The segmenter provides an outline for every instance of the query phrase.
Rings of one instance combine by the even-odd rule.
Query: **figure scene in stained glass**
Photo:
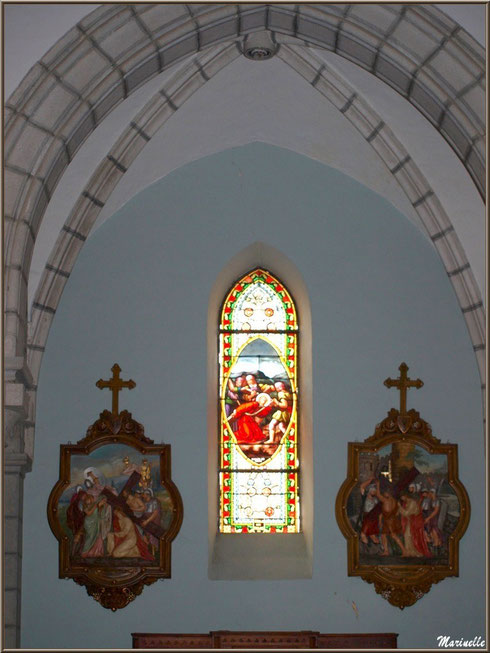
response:
[[[226,383],[224,403],[225,413],[229,426],[242,452],[251,459],[262,461],[268,458],[276,452],[289,426],[293,412],[294,399],[290,380],[277,352],[274,347],[261,337],[252,340],[245,346],[233,367]]]
[[[298,328],[295,308],[289,293],[277,279],[264,270],[257,269],[243,277],[228,294],[223,306],[220,327],[220,387],[219,391],[221,426],[220,531],[225,532],[297,532],[299,528],[298,464],[297,455],[297,346]]]
[[[347,513],[353,527],[359,533],[359,559],[361,564],[448,565],[448,545],[451,534],[457,526],[460,515],[459,501],[448,480],[447,454],[432,454],[414,443],[395,442],[375,452],[360,452],[359,457],[359,482],[348,497]]]
[[[60,497],[57,510],[60,522],[70,541],[70,558],[73,563],[82,562],[86,566],[103,564],[114,567],[131,564],[148,566],[159,565],[158,558],[161,537],[168,529],[173,517],[173,507],[170,494],[160,483],[160,457],[156,455],[144,455],[123,444],[109,444],[95,450],[89,455],[72,455],[70,484]]]

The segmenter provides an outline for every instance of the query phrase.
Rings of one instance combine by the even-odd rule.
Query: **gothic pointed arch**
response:
[[[208,402],[209,574],[211,578],[268,578],[307,577],[311,576],[313,515],[311,316],[306,288],[295,265],[276,249],[258,241],[236,255],[220,274],[211,293],[208,312]],[[270,533],[272,537],[258,540],[251,535]],[[291,555],[296,559],[291,566]]]
[[[482,94],[484,82],[482,48],[435,7],[347,6],[343,9],[333,5],[280,8],[259,5],[248,7],[209,5],[191,13],[185,5],[171,7],[108,5],[95,10],[60,40],[30,72],[9,99],[6,110],[6,305],[5,326],[7,355],[20,360],[29,348],[25,375],[34,377],[26,386],[29,419],[34,423],[35,388],[46,337],[63,287],[73,262],[110,190],[100,180],[119,180],[135,155],[152,136],[147,133],[178,108],[188,95],[189,85],[176,89],[168,98],[168,89],[162,89],[160,117],[143,128],[137,120],[131,122],[128,133],[96,171],[96,182],[83,192],[76,207],[77,223],[64,226],[45,274],[46,278],[35,301],[33,327],[28,338],[27,282],[33,249],[45,209],[62,174],[84,140],[121,100],[170,64],[202,50],[202,56],[212,55],[204,64],[196,60],[196,75],[206,82],[233,52],[239,53],[242,36],[266,29],[279,44],[278,54],[323,93],[325,64],[293,61],[291,48],[283,41],[325,49],[356,62],[402,94],[427,117],[452,146],[482,190],[484,121],[474,100]],[[338,108],[361,129],[370,128],[365,136],[399,179],[442,257],[468,325],[480,371],[484,377],[483,303],[455,231],[434,193],[408,155],[393,156],[382,139],[388,130],[382,121],[365,123],[366,110],[358,121],[360,97],[353,91]],[[124,46],[108,55],[104,47],[109,37],[119,43],[124,32]],[[413,45],[422,32],[429,55],[425,60]],[[58,113],[49,112],[45,98],[56,95]],[[226,54],[212,58],[218,43],[225,43]],[[440,68],[443,59],[455,60],[455,66]],[[62,68],[67,57],[74,62],[69,71]],[[469,124],[475,125],[476,133],[466,134]],[[87,80],[83,87],[77,87],[79,77]],[[151,14],[151,30],[144,28]],[[331,32],[335,35],[335,48],[330,41]],[[374,47],[367,34],[378,40]],[[224,34],[226,24],[231,31]],[[395,142],[393,152],[400,149]]]
[[[94,203],[93,198],[101,197],[109,198],[141,152],[166,122],[191,96],[217,73],[237,58],[240,54],[234,44],[209,49],[196,57],[164,85],[136,115],[98,166],[74,205],[63,226],[45,267],[32,307],[30,336],[27,345],[29,367],[36,383],[48,334],[63,291],[77,258],[103,207],[103,202]],[[479,289],[457,233],[439,198],[409,152],[388,125],[359,92],[354,90],[347,80],[334,71],[307,49],[282,45],[278,52],[280,58],[307,81],[315,80],[315,90],[333,104],[363,136],[389,170],[412,205],[440,257],[457,296],[466,322],[483,382],[485,374],[485,342],[484,331],[485,313]],[[146,133],[147,141],[141,138],[140,133]],[[201,75],[204,68],[206,76]]]
[[[484,51],[466,32],[434,6],[371,5],[199,5],[195,10],[186,5],[112,5],[98,7],[65,35],[29,72],[7,102],[5,140],[6,233],[7,283],[10,291],[6,298],[8,350],[14,356],[24,355],[27,317],[26,286],[34,243],[48,203],[59,180],[83,142],[119,103],[147,81],[174,63],[208,47],[266,29],[275,37],[283,37],[330,51],[358,64],[396,90],[422,113],[449,143],[466,167],[482,195],[484,191]],[[86,198],[96,206],[105,201],[103,197]],[[147,135],[135,123],[134,129],[144,141]],[[56,97],[56,111],[50,106]]]
[[[299,405],[297,375],[299,333],[299,322],[294,300],[282,281],[266,270],[259,267],[250,270],[232,285],[223,302],[219,327],[219,387],[218,391],[220,412],[219,517],[219,532],[224,533],[295,533],[301,531],[299,480],[300,474],[298,417]]]

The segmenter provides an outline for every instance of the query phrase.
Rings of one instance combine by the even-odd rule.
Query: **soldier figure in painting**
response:
[[[423,511],[425,528],[429,541],[436,552],[442,545],[443,536],[439,526],[439,521],[441,510],[441,501],[437,498],[437,494],[435,488],[430,488],[428,495],[428,501],[426,504],[426,510]]]
[[[401,363],[399,379],[386,379],[385,386],[398,388],[400,392],[400,410],[392,408],[385,419],[376,426],[375,432],[361,443],[349,442],[348,475],[339,491],[336,502],[336,518],[348,544],[348,573],[374,584],[376,591],[392,604],[402,609],[413,604],[430,589],[431,584],[449,576],[458,576],[458,541],[466,528],[469,516],[469,502],[465,489],[457,477],[457,446],[452,444],[442,444],[432,434],[431,426],[413,409],[407,411],[406,396],[408,388],[423,386],[421,379],[413,381],[407,377],[407,364]],[[376,544],[379,534],[380,544]]]
[[[451,487],[447,482],[447,459],[445,455],[431,454],[421,447],[412,444],[410,449],[405,445],[402,451],[396,442],[380,450],[374,455],[368,452],[360,454],[359,474],[360,479],[348,502],[348,510],[352,525],[358,533],[361,559],[367,562],[382,564],[382,559],[404,560],[408,564],[425,564],[444,563],[448,554],[448,538],[458,518],[459,507]],[[387,464],[394,474],[386,474],[382,470]]]
[[[118,394],[123,387],[134,387],[134,381],[124,381],[119,377],[120,367],[114,364],[112,380],[96,382],[99,388],[111,388],[113,395],[112,412],[105,410],[87,431],[87,435],[76,444],[62,445],[60,478],[51,492],[48,503],[48,515],[50,526],[60,545],[60,578],[74,578],[78,584],[85,585],[88,593],[105,607],[114,610],[124,607],[142,591],[143,587],[161,578],[170,578],[170,545],[180,526],[183,511],[180,495],[170,476],[170,446],[163,444],[156,445],[145,435],[143,425],[133,420],[129,411],[118,411]]]
[[[138,471],[139,470],[139,466],[135,464],[130,462],[129,456],[125,456],[123,459],[123,467],[122,474],[128,476],[130,476],[134,471]]]
[[[381,505],[376,493],[377,488],[374,482],[374,477],[372,476],[361,485],[360,490],[363,500],[362,509],[359,516],[362,521],[361,528],[360,539],[365,545],[369,545],[369,539],[378,546],[379,542],[378,536],[380,529],[379,525],[381,510]]]
[[[141,464],[140,471],[141,478],[139,482],[140,487],[147,488],[151,486],[151,463],[149,463],[147,459],[144,459]]]
[[[146,526],[151,523],[160,524],[161,520],[161,507],[159,501],[154,496],[153,492],[149,487],[142,492],[142,498],[145,505],[145,510],[143,514],[142,526]],[[159,539],[150,533],[146,534],[149,546],[152,553],[155,554],[159,543]]]
[[[129,457],[125,455],[123,471],[116,465],[112,474],[108,467],[103,468],[112,480],[110,486],[101,472],[95,467],[86,467],[78,472],[84,479],[83,485],[77,485],[68,496],[66,509],[63,509],[66,524],[71,540],[70,551],[73,558],[80,558],[90,564],[95,564],[103,559],[107,561],[129,557],[152,561],[159,548],[159,538],[163,534],[162,521],[163,516],[161,503],[149,486],[139,490],[134,489],[143,481],[140,472],[135,470],[127,480],[126,472],[133,467],[151,469],[151,463],[145,457],[138,466],[130,462]],[[115,483],[120,487],[124,483],[119,495]],[[148,478],[143,482],[152,484]],[[116,510],[123,513],[116,516]]]

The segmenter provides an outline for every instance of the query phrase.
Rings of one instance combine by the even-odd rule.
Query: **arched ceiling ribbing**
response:
[[[137,86],[176,60],[221,40],[264,29],[301,39],[308,43],[334,52],[356,63],[382,79],[414,104],[444,136],[464,162],[483,194],[484,60],[482,48],[452,20],[432,6],[388,5],[278,5],[106,5],[93,12],[68,33],[38,64],[39,69],[31,71],[7,105],[15,112],[25,109],[26,99],[31,108],[26,116],[40,118],[40,124],[47,129],[53,127],[57,117],[50,114],[50,124],[46,124],[46,114],[42,115],[43,95],[40,91],[48,86],[37,79],[39,73],[58,82],[50,88],[50,100],[53,105],[53,90],[57,91],[56,104],[61,114],[72,109],[73,95],[86,104],[94,123],[98,123],[114,103],[126,96]],[[69,151],[76,149],[77,139],[72,137],[67,145]]]
[[[61,175],[81,144],[114,106],[147,80],[172,63],[213,44],[265,28],[332,51],[363,66],[395,88],[420,110],[451,144],[481,190],[483,175],[483,121],[481,97],[483,93],[483,58],[481,48],[459,27],[434,7],[394,5],[105,5],[94,11],[63,37],[29,73],[9,100],[6,113],[6,195],[8,276],[12,276],[7,299],[7,342],[19,355],[26,341],[17,337],[25,328],[25,284],[34,242],[47,204]]]
[[[366,139],[399,182],[441,256],[463,311],[482,374],[484,352],[484,315],[480,294],[454,229],[429,184],[389,128],[353,88],[341,81],[307,49],[312,46],[333,52],[357,64],[392,87],[420,111],[451,146],[483,193],[484,93],[484,60],[482,48],[452,21],[433,6],[400,5],[102,5],[71,29],[31,70],[7,102],[5,151],[6,159],[6,356],[23,356],[29,343],[29,362],[36,378],[50,323],[77,254],[107,198],[140,149],[181,102],[242,51],[242,36],[267,29],[280,46],[277,55],[334,104]],[[150,101],[144,111],[145,129],[136,118],[96,171],[63,227],[36,295],[31,332],[27,339],[27,283],[33,247],[46,209],[56,185],[83,142],[120,102],[151,78],[178,61],[187,61],[200,52],[180,89],[169,96],[167,88],[161,89],[158,100]]]
[[[26,7],[20,3],[4,5],[4,97],[9,98],[33,64],[41,58],[59,38],[97,7],[97,4],[62,3],[53,4],[30,4]],[[438,9],[451,18],[470,34],[481,46],[485,47],[485,14],[486,8],[484,2],[469,4],[449,3],[433,5]]]
[[[330,62],[341,56],[344,68],[356,63],[375,86],[394,89],[438,141],[445,139],[454,152],[456,165],[470,174],[455,175],[474,191],[469,178],[484,197],[484,49],[434,5],[358,4],[326,5],[118,4],[99,6],[62,37],[29,72],[6,103],[5,234],[6,269],[5,284],[6,431],[5,450],[10,465],[16,465],[24,475],[33,457],[37,382],[46,340],[64,287],[84,243],[106,203],[139,155],[166,123],[196,91],[229,65],[230,72],[242,53],[243,37],[266,29],[279,46],[276,58],[297,74],[286,73],[325,100],[320,110],[324,126],[338,119],[356,134],[364,153],[368,151],[396,189],[412,219],[422,225],[439,254],[457,296],[472,341],[484,388],[484,311],[479,289],[454,225],[426,175],[400,134],[390,127],[389,112],[382,116]],[[32,303],[32,321],[28,323],[28,284],[34,245],[43,241],[40,227],[50,223],[45,212],[64,173],[89,136],[104,123],[114,109],[138,89],[155,92],[148,80],[166,78],[158,93],[134,116],[102,161],[91,156],[91,176],[74,205],[60,231]],[[323,114],[326,105],[335,107],[327,120]],[[179,69],[169,81],[167,71]],[[12,626],[17,632],[19,615]]]
[[[48,333],[64,287],[79,253],[106,201],[144,147],[189,97],[223,68],[240,55],[238,43],[224,46],[216,46],[202,55],[196,57],[161,88],[130,123],[95,171],[73,208],[65,223],[45,269],[33,304],[31,334],[28,345],[29,366],[36,380]],[[300,48],[283,45],[277,54],[342,113],[374,149],[398,183],[419,215],[420,219],[440,256],[460,302],[483,376],[484,317],[478,289],[456,234],[439,200],[409,154],[390,129],[362,97],[355,93],[346,81],[327,68],[313,52]]]

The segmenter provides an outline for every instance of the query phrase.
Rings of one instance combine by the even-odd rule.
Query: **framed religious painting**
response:
[[[385,386],[398,388],[400,392],[400,410],[391,409],[385,419],[377,425],[374,434],[362,442],[348,442],[348,466],[347,477],[339,491],[336,502],[336,515],[339,526],[347,541],[348,576],[359,576],[369,583],[373,583],[376,591],[393,605],[402,609],[413,604],[431,589],[431,585],[449,576],[459,576],[459,542],[467,527],[470,515],[470,503],[465,489],[458,477],[458,456],[456,444],[443,444],[432,433],[430,425],[413,409],[406,410],[406,396],[408,388],[419,388],[424,385],[420,379],[412,380],[407,377],[408,366],[402,362],[399,379],[385,379]]]
[[[112,367],[113,377],[110,381],[97,381],[98,387],[111,389],[113,393],[112,411],[105,410],[94,424],[89,427],[86,436],[75,444],[60,444],[60,477],[50,495],[48,503],[48,518],[50,526],[59,543],[59,578],[73,578],[77,583],[86,587],[88,593],[104,607],[114,610],[124,607],[143,591],[144,586],[171,576],[171,544],[180,529],[183,517],[182,501],[178,490],[171,478],[170,444],[155,444],[145,435],[143,426],[134,420],[128,411],[119,412],[117,396],[122,387],[133,388],[134,381],[122,381],[119,377],[120,366]]]

